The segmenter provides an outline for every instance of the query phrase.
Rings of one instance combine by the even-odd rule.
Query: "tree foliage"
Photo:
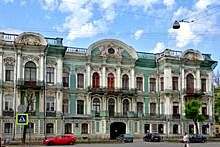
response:
[[[188,119],[192,119],[196,127],[196,131],[197,135],[199,133],[198,126],[198,122],[202,122],[207,119],[206,116],[205,116],[201,114],[200,113],[201,104],[199,100],[197,99],[193,99],[188,101],[185,103],[185,117]]]
[[[220,120],[220,93],[216,93],[215,98],[215,119],[218,123]]]

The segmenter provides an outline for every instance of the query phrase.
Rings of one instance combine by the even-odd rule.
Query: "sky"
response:
[[[220,60],[220,0],[0,0],[0,32],[19,34],[23,32],[36,32],[41,34],[46,37],[60,37],[64,39],[64,46],[88,48],[93,43],[102,39],[117,39],[133,47],[136,51],[156,53],[162,52],[166,48],[180,51],[184,51],[188,49],[193,49],[198,50],[203,53],[211,54],[213,59],[219,62]],[[180,21],[180,29],[173,29],[172,27],[175,20]],[[218,65],[216,69],[220,70],[220,65]]]

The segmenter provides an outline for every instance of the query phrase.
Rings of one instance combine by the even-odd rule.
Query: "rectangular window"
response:
[[[77,100],[77,114],[84,114],[84,101],[82,100]]]
[[[46,110],[46,111],[51,112],[55,111],[54,104],[54,97],[47,97]]]
[[[143,103],[141,102],[137,102],[137,112],[142,113],[143,113]]]
[[[69,87],[69,73],[65,72],[63,74],[63,87]]]
[[[96,132],[99,132],[99,122],[96,122]]]
[[[201,79],[201,90],[202,92],[206,92],[206,79]]]
[[[172,82],[173,90],[178,90],[178,77],[172,77]]]
[[[84,74],[82,74],[78,73],[77,76],[77,88],[84,88]]]
[[[54,68],[52,67],[47,67],[47,83],[54,83]]]
[[[156,90],[156,79],[154,78],[150,78],[150,90],[151,92],[155,92]]]
[[[12,133],[13,124],[11,123],[5,123],[4,126],[4,133]]]
[[[5,81],[13,81],[14,73],[14,66],[12,65],[6,65],[5,68]]]
[[[68,110],[69,106],[69,102],[68,99],[63,99],[63,113],[68,113],[69,111]]]
[[[136,123],[133,125],[135,125],[134,130],[134,132],[138,132],[138,122],[134,122]]]
[[[4,102],[4,110],[7,111],[12,111],[13,109],[13,98],[11,97],[7,97],[6,95]]]
[[[34,123],[30,123],[28,124],[27,133],[34,133]]]
[[[160,79],[160,85],[161,89],[159,90],[164,91],[164,78],[162,76]]]
[[[157,132],[157,124],[152,124],[152,132]]]
[[[156,103],[150,103],[150,115],[155,116],[156,114]]]
[[[143,78],[141,77],[137,77],[136,80],[137,90],[142,91],[143,91]]]
[[[205,115],[206,117],[207,113],[207,107],[208,106],[204,105],[202,107],[202,115]]]

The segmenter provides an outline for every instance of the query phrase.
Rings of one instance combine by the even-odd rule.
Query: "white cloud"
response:
[[[152,5],[157,3],[161,1],[159,0],[128,0],[130,5],[133,6],[135,6],[144,7],[145,11],[149,10],[152,6]]]
[[[188,21],[191,23],[184,22],[180,23],[180,29],[175,30],[171,28],[168,31],[170,35],[175,37],[176,42],[176,46],[180,48],[190,44],[196,45],[203,40],[207,38],[206,37],[211,35],[216,32],[216,28],[215,26],[217,18],[217,15],[213,15],[213,11],[217,11],[213,9],[204,9],[215,0],[207,0],[208,3],[202,3],[206,1],[200,0],[193,6],[192,10],[182,7],[181,7],[175,12],[173,16],[174,20],[180,20],[186,18],[188,18],[184,21]],[[190,21],[195,20],[195,23]],[[198,9],[193,9],[196,7]]]
[[[176,0],[163,0],[164,5],[166,5],[168,7],[174,5],[175,1]]]
[[[219,5],[220,3],[220,1],[218,0],[198,0],[195,5],[195,6],[198,10],[202,10],[205,9],[210,5],[214,4],[215,5]]]
[[[163,51],[164,49],[165,51],[165,44],[162,42],[158,42],[153,50],[149,51],[151,52],[154,53],[159,53]]]
[[[141,30],[137,30],[134,34],[134,38],[137,40],[140,39],[144,32],[144,30],[140,29]]]
[[[13,34],[19,34],[23,32],[22,30],[11,28],[0,28],[0,32],[8,33]]]
[[[59,3],[58,0],[41,0],[41,4],[44,10],[53,10],[57,8]]]

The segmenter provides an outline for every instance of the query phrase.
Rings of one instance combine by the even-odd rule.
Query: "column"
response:
[[[167,89],[171,90],[172,88],[172,76],[170,75],[172,75],[171,71],[171,67],[169,65],[165,65],[164,72],[164,89],[166,90]],[[160,89],[159,87],[158,89]]]
[[[2,89],[0,89],[0,116],[2,116],[3,106],[3,96]]]
[[[70,113],[74,115],[76,114],[76,95],[75,94],[71,94],[70,99]]]
[[[43,81],[44,79],[44,56],[42,53],[40,56],[40,62],[39,69],[40,67],[39,74],[40,74],[39,78],[41,78],[38,80]]]
[[[200,71],[198,68],[196,71],[196,87],[195,85],[196,90],[201,90],[201,84]]]
[[[186,82],[185,77],[185,73],[183,67],[181,73],[182,75],[181,79],[182,78],[181,84],[182,82],[182,89],[179,90],[181,90],[185,89],[185,80]]]
[[[57,91],[56,96],[56,110],[58,114],[61,114],[62,112],[63,99],[63,95],[62,91],[58,90],[60,91]]]
[[[21,73],[24,73],[22,72],[21,63],[21,53],[22,52],[18,51],[17,56],[17,79],[18,81],[21,80]]]
[[[3,54],[0,50],[0,85],[3,81]]]
[[[212,93],[213,93],[212,90],[212,71],[211,71],[209,72],[208,73],[208,77],[207,82],[206,86],[207,84],[207,92]]]
[[[89,93],[86,98],[86,110],[87,114],[91,114],[91,105]]]
[[[106,77],[107,79],[106,72],[106,68],[104,64],[102,67],[102,78],[101,79],[102,83],[101,87],[106,87]]]
[[[132,67],[130,72],[131,78],[130,76],[131,80],[131,83],[130,88],[134,89],[135,87],[135,82],[134,84],[135,79],[134,81],[135,77],[133,76],[135,76],[134,73],[134,68]]]
[[[90,64],[87,64],[87,70],[86,68],[87,72],[86,70],[87,74],[87,87],[90,87],[91,83],[91,69]]]
[[[121,88],[121,71],[120,67],[117,67],[116,76],[116,85],[117,83],[116,88],[119,88],[117,89]]]
[[[61,57],[60,56],[57,60],[57,82],[60,86],[62,84],[62,80],[63,66],[63,58]]]

